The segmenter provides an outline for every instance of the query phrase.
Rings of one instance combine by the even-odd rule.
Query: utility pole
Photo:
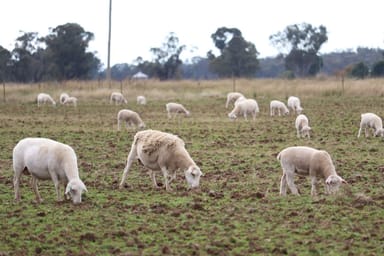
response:
[[[111,41],[111,22],[112,4],[112,0],[109,0],[109,24],[108,41],[108,51],[107,64],[106,77],[110,88],[111,84],[111,74],[110,63],[110,59]]]

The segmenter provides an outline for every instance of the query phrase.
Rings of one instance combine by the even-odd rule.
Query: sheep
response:
[[[300,100],[299,98],[294,96],[291,96],[288,98],[287,105],[290,109],[291,108],[293,113],[300,114],[303,110],[303,108],[301,106]]]
[[[81,198],[83,191],[87,191],[86,187],[79,177],[77,162],[77,158],[74,150],[68,145],[46,138],[24,138],[17,143],[13,150],[13,161],[14,177],[13,182],[16,202],[20,200],[20,193],[19,189],[21,174],[24,173],[30,173],[32,176],[32,186],[35,193],[37,202],[42,202],[42,199],[39,193],[37,183],[38,180],[45,180],[52,179],[55,187],[58,201],[61,201],[60,186],[60,182],[66,184],[65,194],[67,198],[71,197],[74,204],[81,203]]]
[[[60,96],[59,100],[61,104],[64,104],[65,99],[69,97],[69,95],[68,94],[64,92],[65,93],[61,93]]]
[[[112,92],[110,98],[110,104],[115,103],[115,105],[124,103],[127,104],[127,100],[125,98],[122,93],[118,92]]]
[[[302,138],[308,137],[310,140],[310,135],[311,127],[309,126],[309,122],[308,117],[303,114],[299,114],[301,115],[298,115],[295,121],[295,125],[297,132],[297,137],[299,138],[304,137]]]
[[[79,100],[75,97],[72,96],[70,97],[65,98],[64,102],[61,104],[66,105],[67,105],[71,104],[76,107],[77,105],[77,101]]]
[[[146,105],[147,102],[145,96],[139,95],[141,96],[137,96],[137,104],[142,105]]]
[[[234,106],[236,106],[242,101],[246,99],[244,96],[240,96],[239,99],[238,97],[234,103]]]
[[[365,132],[365,136],[368,137],[369,133],[369,129],[373,129],[373,136],[379,136],[384,137],[384,132],[382,120],[379,116],[373,113],[365,113],[361,114],[361,119],[360,126],[357,137],[359,138],[361,134],[362,129],[364,128]]]
[[[50,103],[54,106],[56,106],[56,103],[50,95],[45,93],[39,93],[37,97],[37,104],[39,108],[42,104]]]
[[[311,195],[316,197],[317,193],[316,188],[318,178],[323,178],[325,181],[325,190],[327,194],[333,194],[337,192],[341,183],[348,183],[336,173],[334,165],[330,156],[326,151],[304,146],[295,146],[286,148],[279,153],[277,158],[280,162],[283,172],[280,185],[280,195],[286,196],[287,184],[293,195],[300,195],[294,183],[294,174],[308,176],[311,178]]]
[[[289,111],[287,107],[283,102],[276,100],[272,100],[270,103],[270,116],[274,116],[276,111],[277,111],[278,116],[285,115],[289,114]]]
[[[228,108],[230,103],[235,102],[239,97],[243,97],[245,98],[243,94],[238,92],[229,92],[227,95],[227,99],[225,107]]]
[[[166,191],[170,191],[172,190],[170,186],[171,181],[176,178],[176,173],[178,170],[183,171],[189,188],[197,188],[199,185],[200,178],[203,174],[191,157],[185,147],[184,141],[177,136],[170,133],[163,132],[156,130],[143,130],[145,131],[140,131],[135,134],[131,148],[127,158],[127,163],[124,169],[119,188],[123,188],[125,180],[133,162],[137,159],[148,169],[153,182],[154,187],[158,188],[155,176],[155,172],[161,171],[164,178]]]
[[[174,118],[177,114],[184,114],[186,116],[190,116],[190,112],[181,104],[172,102],[170,102],[166,104],[166,109],[169,120],[171,117],[172,119],[172,113]]]
[[[117,115],[117,122],[118,130],[120,130],[121,124],[121,122],[125,122],[126,123],[126,127],[131,126],[136,126],[140,129],[144,128],[145,126],[144,122],[142,120],[139,115],[139,114],[134,111],[127,109],[123,109],[119,111]]]
[[[260,112],[259,111],[259,108],[257,103],[256,100],[252,99],[245,99],[238,102],[237,102],[234,108],[228,115],[228,117],[232,120],[236,119],[238,116],[243,115],[246,120],[248,120],[247,117],[248,114],[251,114],[254,121],[256,118],[256,113]]]

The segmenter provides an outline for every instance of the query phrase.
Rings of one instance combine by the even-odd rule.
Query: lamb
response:
[[[239,97],[243,97],[245,98],[243,94],[238,92],[229,92],[227,95],[227,99],[225,107],[228,108],[230,103],[235,102]]]
[[[184,114],[186,116],[190,116],[190,112],[181,104],[172,102],[170,102],[166,104],[166,109],[168,117],[168,118],[172,118],[172,114],[173,114],[173,118],[174,117],[179,114]]]
[[[64,102],[61,104],[65,105],[69,105],[71,104],[76,107],[77,105],[77,101],[79,100],[75,97],[72,96],[70,97],[65,98]]]
[[[361,115],[361,121],[360,126],[357,137],[359,138],[361,134],[362,129],[364,128],[365,132],[365,137],[368,137],[369,132],[369,128],[373,130],[373,135],[375,136],[379,136],[384,137],[384,132],[382,120],[379,116],[373,113],[364,113],[362,114]]]
[[[303,114],[299,114],[301,115],[298,115],[295,121],[295,125],[297,132],[297,137],[299,138],[304,137],[302,138],[308,137],[310,140],[310,135],[311,127],[309,126],[309,122],[308,117]]]
[[[123,103],[127,104],[127,100],[125,98],[122,93],[118,92],[112,92],[110,98],[110,104],[115,103],[115,105],[121,104]]]
[[[56,103],[50,95],[45,93],[39,93],[37,97],[37,104],[39,108],[42,104],[45,104],[50,103],[54,106],[56,106]]]
[[[69,95],[68,94],[64,92],[65,93],[61,93],[60,96],[59,100],[61,104],[64,104],[65,99],[69,97]]]
[[[287,103],[288,107],[292,109],[292,112],[298,114],[302,114],[300,113],[304,110],[303,109],[301,106],[300,100],[299,98],[294,96],[290,96],[288,99]]]
[[[144,130],[136,133],[129,153],[127,159],[127,163],[124,169],[119,188],[123,188],[124,183],[133,162],[137,159],[148,169],[153,182],[154,187],[158,188],[155,176],[155,172],[161,171],[164,178],[166,191],[172,190],[170,186],[171,181],[176,178],[176,172],[179,170],[183,171],[189,188],[197,188],[199,185],[200,178],[203,174],[200,169],[193,160],[185,148],[184,141],[175,135],[155,130]]]
[[[142,105],[146,105],[147,102],[145,96],[139,95],[141,96],[137,96],[137,104]]]
[[[38,180],[45,180],[52,179],[55,187],[58,201],[61,201],[60,186],[60,182],[66,184],[65,195],[72,198],[73,203],[77,204],[81,202],[81,198],[83,191],[87,191],[86,187],[79,177],[77,162],[77,158],[74,150],[68,145],[46,138],[24,138],[17,143],[13,150],[13,161],[14,177],[13,182],[16,202],[20,200],[20,193],[19,189],[21,174],[26,172],[32,174],[32,186],[35,193],[37,202],[42,202],[42,199],[39,193],[37,183]]]
[[[289,114],[289,111],[287,107],[283,102],[276,100],[272,100],[270,103],[270,116],[274,116],[276,111],[277,112],[278,116],[285,115]]]
[[[123,109],[119,111],[117,117],[117,122],[118,130],[120,130],[121,124],[121,122],[125,122],[126,123],[126,127],[133,126],[135,126],[141,129],[145,127],[145,125],[144,123],[137,112],[127,109]]]
[[[259,108],[256,100],[252,99],[245,99],[235,104],[234,108],[228,115],[228,117],[232,120],[236,119],[238,116],[243,115],[246,120],[248,120],[247,117],[248,114],[252,115],[254,121],[256,119],[256,115],[259,111]]]
[[[294,178],[295,174],[299,175],[310,176],[312,188],[311,189],[311,195],[316,197],[317,193],[316,188],[318,178],[323,178],[325,181],[325,190],[327,194],[333,194],[337,192],[341,184],[347,182],[337,174],[330,155],[325,151],[303,146],[295,146],[286,148],[279,153],[277,157],[281,164],[283,170],[283,174],[281,178],[280,189],[280,195],[285,196],[287,189],[287,184],[293,195],[300,195],[294,183]]]

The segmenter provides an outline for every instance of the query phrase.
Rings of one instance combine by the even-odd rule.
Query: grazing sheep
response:
[[[168,117],[168,118],[172,118],[172,114],[173,114],[173,118],[174,117],[179,114],[184,114],[186,116],[190,116],[190,112],[181,104],[171,102],[166,104],[166,109]]]
[[[277,111],[278,116],[285,115],[289,114],[289,111],[287,107],[283,102],[276,100],[272,100],[270,103],[270,116],[274,116]]]
[[[299,114],[301,115],[298,115],[295,121],[295,125],[297,132],[297,136],[298,138],[303,137],[303,138],[308,137],[310,140],[310,134],[311,128],[309,125],[309,121],[307,117],[303,114]]]
[[[110,104],[116,103],[114,104],[116,105],[124,103],[127,104],[127,100],[125,98],[122,93],[118,92],[112,92],[110,98]]]
[[[120,130],[121,124],[121,122],[125,122],[127,128],[130,126],[135,126],[141,129],[145,127],[145,125],[141,118],[140,118],[139,114],[131,110],[125,109],[123,109],[119,111],[117,117],[117,122],[118,130]]]
[[[231,92],[227,94],[227,99],[225,107],[228,108],[229,106],[229,104],[233,103],[240,97],[241,97],[245,98],[243,94],[238,92]]]
[[[38,202],[43,201],[39,193],[37,183],[38,180],[45,180],[52,179],[55,187],[58,201],[61,201],[60,186],[60,182],[66,185],[65,195],[72,198],[73,203],[80,203],[82,192],[87,191],[86,187],[79,177],[76,154],[70,146],[47,138],[26,138],[19,141],[13,150],[13,158],[14,180],[13,178],[15,197],[16,202],[20,200],[20,193],[19,189],[21,174],[25,172],[32,174],[32,186]]]
[[[301,103],[299,98],[294,96],[290,96],[288,99],[287,104],[289,108],[291,108],[293,113],[300,114],[303,110],[302,106],[301,108]]]
[[[280,189],[280,195],[286,196],[287,184],[292,194],[299,195],[299,193],[294,183],[294,175],[299,175],[310,176],[312,188],[311,189],[311,195],[315,197],[317,193],[316,188],[318,178],[323,178],[325,181],[325,190],[327,194],[332,194],[337,192],[341,184],[347,182],[337,174],[330,155],[325,151],[303,146],[298,146],[294,147],[289,147],[283,150],[278,154],[277,158],[280,162],[283,170],[283,174],[281,178]]]
[[[357,137],[359,138],[361,134],[362,129],[364,128],[365,132],[365,136],[368,137],[369,133],[369,129],[372,129],[373,133],[373,136],[379,136],[384,137],[384,132],[382,120],[379,116],[373,113],[363,113],[365,114],[361,114],[361,121],[360,126]]]
[[[54,106],[56,106],[56,103],[50,95],[45,93],[39,93],[37,97],[37,104],[39,108],[42,104],[45,104],[50,103]]]
[[[72,96],[70,97],[65,98],[64,102],[61,104],[65,105],[69,105],[71,104],[76,107],[77,105],[77,101],[79,100],[75,97]]]
[[[246,99],[245,97],[241,96],[238,98],[237,99],[234,103],[234,106],[238,106],[236,105],[238,104],[242,101]]]
[[[61,92],[60,97],[59,99],[61,104],[64,104],[65,99],[69,97],[70,96],[66,93],[62,93]]]
[[[139,95],[141,96],[137,96],[137,104],[142,105],[146,105],[147,102],[145,96]]]
[[[155,176],[155,172],[161,171],[163,175],[165,183],[165,187],[167,191],[171,190],[170,184],[172,180],[176,178],[176,173],[178,170],[183,171],[187,182],[190,188],[195,188],[199,186],[199,181],[202,174],[201,170],[195,163],[185,148],[184,141],[175,135],[155,130],[138,131],[135,136],[127,159],[127,163],[124,169],[121,182],[119,186],[121,188],[123,187],[125,180],[133,162],[137,159],[148,169],[154,185],[154,187],[158,187]]]
[[[228,115],[228,117],[232,120],[236,119],[238,116],[243,115],[246,120],[248,120],[247,117],[248,114],[252,115],[254,121],[256,119],[256,115],[258,111],[259,113],[259,108],[257,103],[256,100],[252,99],[245,99],[238,102],[237,102],[234,108]]]

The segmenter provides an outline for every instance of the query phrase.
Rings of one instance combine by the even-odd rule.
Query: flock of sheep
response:
[[[68,198],[72,198],[73,203],[80,203],[82,193],[87,190],[78,173],[77,158],[74,150],[68,145],[45,138],[26,138],[19,141],[13,150],[14,188],[15,200],[20,201],[19,187],[21,175],[25,172],[32,174],[32,186],[38,202],[42,201],[38,191],[37,180],[43,180],[52,179],[57,193],[57,200],[61,201],[60,182],[66,185],[65,194]],[[154,187],[158,187],[155,175],[159,171],[163,176],[166,191],[171,190],[170,183],[175,179],[177,171],[183,171],[189,188],[195,188],[199,186],[200,178],[203,174],[185,148],[184,141],[177,136],[170,133],[150,129],[139,131],[135,134],[123,173],[119,188],[123,188],[128,173],[133,163],[138,159],[148,172],[153,182]],[[336,193],[342,183],[347,182],[337,174],[330,155],[325,151],[303,146],[295,146],[283,149],[277,156],[283,171],[280,184],[280,195],[286,195],[288,186],[292,194],[299,194],[294,182],[295,175],[304,175],[310,177],[312,186],[311,195],[316,197],[317,191],[316,187],[318,178],[325,180],[326,194]],[[276,100],[270,101],[270,115],[287,115],[291,112],[296,115],[295,126],[298,138],[305,137],[309,139],[311,129],[307,116],[302,113],[303,109],[299,98],[292,96],[288,98],[287,107],[284,102]],[[232,121],[242,115],[246,120],[250,114],[255,121],[259,108],[257,101],[253,99],[248,99],[238,92],[227,93],[226,108],[233,104],[235,108],[227,115]],[[372,113],[363,113],[361,117],[360,129],[357,136],[359,137],[364,128],[365,136],[369,136],[369,130],[373,130],[373,136],[384,136],[384,131],[381,117]],[[137,112],[127,109],[122,109],[117,114],[118,131],[121,127],[121,122],[135,126],[139,129],[144,129],[145,125]],[[190,115],[190,113],[182,104],[171,102],[166,104],[167,116],[171,118],[179,114]],[[110,103],[121,104],[128,102],[121,93],[115,92],[110,95]],[[60,104],[72,104],[76,107],[77,99],[63,92],[60,96]],[[55,101],[48,94],[40,93],[37,98],[38,105],[49,103],[56,105]],[[137,96],[137,104],[146,104],[146,98],[142,96]]]

